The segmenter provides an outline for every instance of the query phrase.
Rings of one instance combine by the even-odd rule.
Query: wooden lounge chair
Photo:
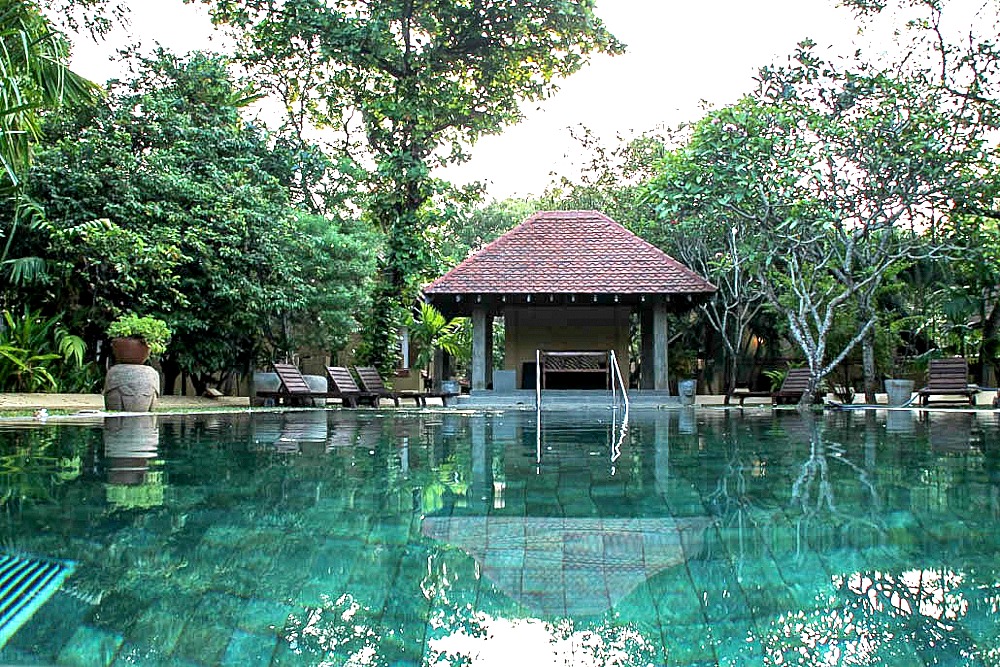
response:
[[[343,406],[355,408],[361,403],[377,407],[378,401],[378,395],[363,391],[357,384],[353,376],[346,367],[339,367],[327,366],[326,371],[329,379],[329,383],[332,388],[331,395],[341,398]]]
[[[286,363],[274,363],[273,368],[279,379],[280,383],[277,391],[257,391],[256,396],[260,398],[267,398],[274,399],[277,403],[294,404],[301,404],[308,400],[316,398],[329,398],[328,392],[322,392],[312,391],[301,372],[295,365]]]
[[[354,367],[362,390],[379,398],[387,398],[393,400],[395,406],[399,407],[401,399],[405,398],[414,400],[417,406],[426,406],[426,394],[418,391],[398,391],[390,390],[384,383],[377,370],[372,367]]]
[[[741,408],[744,407],[744,403],[747,398],[770,398],[773,394],[769,391],[752,391],[748,389],[739,387],[728,393],[724,396],[724,405],[728,406],[733,399],[737,399]]]
[[[928,380],[927,385],[917,391],[921,405],[926,406],[930,403],[930,396],[960,396],[967,400],[969,405],[976,406],[976,395],[979,391],[978,386],[968,384],[968,362],[963,357],[955,357],[951,358],[930,360],[928,368]]]
[[[772,405],[787,404],[798,403],[803,395],[807,390],[810,378],[810,370],[807,368],[793,368],[788,371],[780,388],[771,394]],[[813,396],[813,403],[818,402],[819,396]]]
[[[747,389],[737,388],[725,396],[724,405],[729,405],[733,399],[738,400],[740,407],[744,407],[744,403],[747,398],[770,398],[773,405],[782,404],[797,403],[807,388],[810,375],[808,368],[795,368],[789,370],[780,388],[776,391],[751,391]]]

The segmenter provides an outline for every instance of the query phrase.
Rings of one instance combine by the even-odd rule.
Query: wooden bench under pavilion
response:
[[[605,389],[611,389],[611,375],[607,352],[589,352],[567,351],[558,352],[542,351],[540,355],[542,368],[541,383],[541,388],[559,388],[558,383],[554,387],[551,378],[555,378],[585,374],[592,377],[600,377]]]

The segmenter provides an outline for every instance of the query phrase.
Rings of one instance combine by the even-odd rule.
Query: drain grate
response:
[[[17,631],[59,588],[74,569],[73,563],[9,554],[0,554],[0,647],[4,646]]]

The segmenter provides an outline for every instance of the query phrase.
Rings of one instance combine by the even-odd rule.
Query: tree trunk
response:
[[[861,342],[862,350],[863,379],[864,384],[865,402],[873,405],[876,401],[877,383],[875,355],[875,328],[871,327],[866,334]]]
[[[211,378],[211,375],[199,373],[194,373],[190,376],[190,380],[194,389],[194,395],[197,397],[203,396],[207,390],[208,386],[208,382]]]
[[[160,360],[161,369],[163,376],[163,395],[174,395],[176,383],[181,371],[180,366],[170,358],[165,357]]]
[[[738,356],[733,352],[728,349],[724,349],[724,354],[728,357],[727,372],[728,376],[725,383],[727,397],[733,392],[737,384],[738,360]]]
[[[875,352],[876,336],[875,329],[876,315],[871,300],[873,296],[868,292],[864,292],[858,295],[858,323],[873,323],[868,328],[859,342],[862,352],[863,385],[866,403],[873,405],[876,401],[876,395],[878,388],[878,383]]]
[[[995,374],[996,372],[995,366],[1000,349],[997,342],[1000,331],[1000,306],[994,306],[987,317],[984,309],[981,313],[983,323],[982,342],[979,348],[979,370],[977,378],[977,383],[982,386],[994,386],[1000,378],[989,377],[989,370],[992,366]],[[985,304],[986,298],[981,301]]]

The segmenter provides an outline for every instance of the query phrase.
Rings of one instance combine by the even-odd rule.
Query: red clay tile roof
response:
[[[536,214],[474,254],[424,289],[427,295],[480,293],[484,294],[565,293],[610,294],[710,294],[716,288],[682,264],[598,211],[543,211]]]

